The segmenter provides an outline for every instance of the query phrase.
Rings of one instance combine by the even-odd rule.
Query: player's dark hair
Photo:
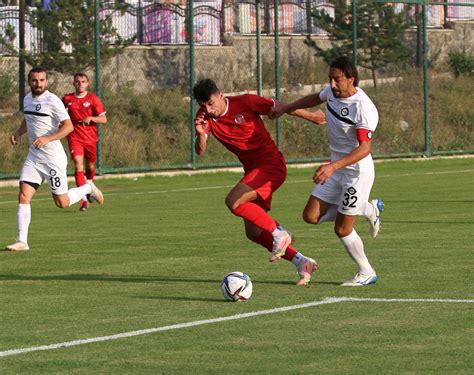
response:
[[[193,88],[193,95],[196,100],[201,103],[207,102],[213,94],[219,93],[220,91],[214,81],[210,79],[203,79],[198,82],[197,82]]]
[[[358,74],[357,69],[350,58],[346,56],[342,56],[334,60],[330,65],[331,68],[336,68],[341,70],[346,78],[354,78],[354,86],[357,86],[359,81],[358,78]]]
[[[89,81],[89,80],[88,76],[84,73],[80,72],[76,72],[78,73],[75,73],[73,79],[74,77],[74,81],[77,77],[82,77],[86,78],[87,81]]]
[[[47,70],[41,67],[35,67],[31,69],[28,74],[28,80],[30,80],[32,72],[33,73],[43,73],[43,71],[46,75],[46,79],[48,79],[48,74]]]

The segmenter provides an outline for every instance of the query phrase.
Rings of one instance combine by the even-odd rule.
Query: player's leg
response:
[[[339,206],[335,222],[335,232],[349,255],[357,265],[358,270],[354,277],[348,280],[341,285],[346,286],[361,286],[373,284],[377,281],[377,276],[365,253],[364,243],[354,228],[357,216],[363,214],[373,181],[373,174],[369,173],[360,173],[360,175],[353,175],[347,174],[343,176],[341,202]]]
[[[82,200],[88,194],[95,199],[101,204],[103,203],[103,196],[100,190],[91,182],[87,182],[83,185],[75,188],[68,189],[67,176],[66,171],[67,162],[58,164],[48,163],[42,166],[44,177],[47,181],[52,193],[54,203],[60,208],[66,208]]]
[[[299,285],[307,285],[310,281],[313,273],[317,271],[318,265],[314,259],[310,258],[299,252],[290,244],[287,248],[284,255],[281,258],[292,262],[296,267],[299,275],[299,279],[296,284]],[[263,230],[251,223],[244,220],[246,236],[252,241],[264,247],[270,252],[272,252],[273,246],[273,237],[271,233]]]
[[[311,194],[303,211],[303,220],[308,223],[313,224],[319,224],[328,221],[334,221],[336,217],[337,211],[337,205],[326,202],[318,198]]]
[[[374,199],[368,201],[365,207],[363,216],[366,218],[370,226],[370,233],[373,238],[377,237],[380,230],[381,222],[380,217],[382,212],[384,208],[384,204],[383,200],[379,199]]]
[[[19,181],[20,181],[19,186],[17,218],[17,225],[18,233],[16,242],[6,247],[7,250],[18,251],[29,250],[28,241],[28,233],[31,220],[31,201],[36,191],[40,185],[43,179],[41,172],[37,168],[36,164],[27,158],[25,161],[21,171]]]
[[[244,183],[240,182],[227,195],[225,203],[234,215],[241,217],[245,220],[253,224],[264,231],[271,233],[273,240],[273,255],[277,257],[283,256],[287,247],[291,244],[291,235],[283,227],[279,226],[273,218],[258,204],[254,202],[260,198],[256,190]]]
[[[96,171],[95,163],[97,158],[97,151],[96,144],[89,144],[84,147],[85,163],[86,173],[86,177],[88,181],[93,181],[95,177]]]
[[[77,141],[69,141],[69,146],[72,158],[74,163],[75,173],[75,178],[76,186],[79,187],[83,186],[86,182],[84,163],[84,155],[85,151],[82,143]],[[90,205],[85,195],[81,200],[79,207],[80,211],[86,211]]]
[[[17,225],[18,233],[16,242],[6,247],[7,250],[14,251],[25,251],[29,250],[28,241],[28,233],[31,220],[31,201],[35,193],[39,186],[39,183],[24,181],[20,181],[18,200],[19,203],[17,213]]]

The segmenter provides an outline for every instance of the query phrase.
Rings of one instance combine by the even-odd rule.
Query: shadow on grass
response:
[[[44,276],[22,275],[0,275],[0,281],[79,281],[92,282],[96,281],[105,282],[141,283],[156,283],[160,282],[167,283],[205,283],[220,284],[221,280],[219,279],[209,279],[189,278],[177,277],[155,276],[137,276],[133,275],[127,276],[100,275],[96,274],[73,274],[71,275],[58,275]],[[294,281],[290,280],[267,280],[263,281],[257,280],[251,280],[255,285],[266,284],[273,285],[294,285]],[[318,281],[313,281],[313,285],[321,284],[328,285],[339,285],[339,282],[327,281]]]

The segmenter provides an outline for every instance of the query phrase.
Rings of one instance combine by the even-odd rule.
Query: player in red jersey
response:
[[[264,125],[261,115],[267,115],[275,105],[273,100],[250,94],[226,97],[217,87],[214,81],[206,79],[198,82],[193,89],[194,96],[200,106],[195,119],[196,136],[195,147],[198,155],[202,155],[206,149],[208,134],[212,133],[226,148],[237,156],[244,168],[244,176],[227,195],[225,202],[230,211],[235,215],[243,218],[247,237],[272,252],[271,261],[276,261],[281,257],[295,264],[300,278],[296,285],[307,285],[318,266],[314,260],[298,252],[291,244],[291,235],[267,213],[271,208],[272,194],[284,183],[286,176],[286,165],[284,157],[277,147]],[[319,115],[302,110],[294,114],[308,119]]]
[[[67,109],[73,123],[74,129],[68,136],[68,144],[75,168],[75,180],[78,187],[84,185],[87,180],[93,181],[95,176],[95,163],[97,156],[97,151],[98,133],[96,124],[105,124],[107,121],[105,109],[100,99],[95,95],[88,91],[89,83],[87,75],[83,73],[75,73],[73,84],[76,92],[65,94],[62,100]],[[89,207],[89,203],[85,197],[80,205],[80,210],[85,211]]]

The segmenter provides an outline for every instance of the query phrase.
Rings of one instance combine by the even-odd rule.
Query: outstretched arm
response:
[[[313,107],[323,103],[323,100],[320,99],[319,93],[315,93],[317,94],[312,94],[299,99],[291,103],[275,102],[275,106],[269,115],[270,118],[275,118],[279,117],[285,113],[290,113],[296,110],[300,109]]]
[[[326,124],[326,119],[324,111],[318,110],[314,112],[311,112],[304,109],[298,109],[288,113],[289,114],[293,116],[299,117],[311,122],[312,122],[318,125],[322,125]]]

